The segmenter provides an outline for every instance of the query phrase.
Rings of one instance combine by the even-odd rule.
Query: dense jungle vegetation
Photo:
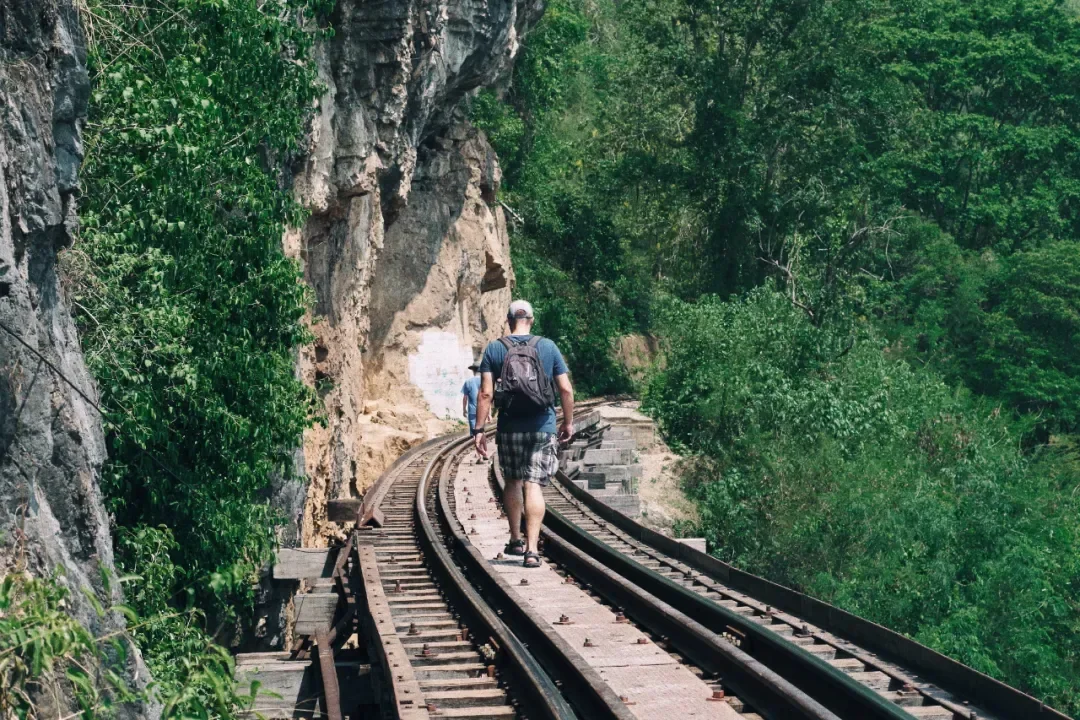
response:
[[[109,716],[120,702],[150,696],[167,717],[235,717],[250,699],[246,688],[234,688],[232,658],[224,647],[250,617],[257,571],[273,556],[277,523],[265,499],[271,478],[293,472],[289,462],[304,428],[317,418],[311,394],[294,376],[294,351],[308,336],[302,319],[309,304],[298,266],[280,252],[283,229],[302,220],[281,173],[298,150],[319,88],[310,55],[317,33],[316,15],[332,5],[321,0],[88,0],[79,7],[88,37],[91,92],[80,205],[81,235],[62,260],[87,359],[100,389],[109,454],[101,486],[116,529],[116,559],[125,587],[129,629],[154,679],[147,689],[129,688],[116,668],[131,652],[121,636],[98,641],[62,610],[66,591],[57,585],[9,575],[0,589],[0,638],[12,642],[0,669],[0,714],[23,717],[36,715],[25,687],[56,671],[69,682],[85,717]]]
[[[626,333],[650,333],[662,339],[665,359],[639,390],[671,442],[688,455],[683,483],[701,509],[700,528],[716,555],[888,625],[1071,712],[1080,713],[1080,282],[1080,9],[1076,0],[551,0],[505,89],[475,96],[470,111],[499,151],[505,175],[502,200],[514,210],[513,251],[520,294],[535,301],[543,331],[561,343],[583,392],[632,389],[610,349]],[[286,475],[302,429],[318,419],[312,396],[293,376],[293,347],[305,341],[306,295],[296,266],[279,252],[282,229],[301,220],[282,172],[297,149],[318,88],[310,57],[318,16],[333,0],[87,0],[79,3],[90,41],[91,93],[78,241],[63,260],[88,362],[100,388],[110,452],[103,487],[116,530],[131,633],[147,661],[165,717],[233,717],[246,703],[222,646],[249,615],[255,572],[271,555],[277,523],[264,501],[272,477]],[[57,584],[8,576],[0,586],[0,637],[19,641],[4,659],[0,713],[33,716],[22,684],[62,667],[87,716],[107,715],[134,692],[112,670],[128,649],[120,637],[101,643],[68,617]]]
[[[672,443],[689,455],[682,480],[701,510],[700,528],[716,555],[892,627],[1072,713],[1080,712],[1080,392],[1080,25],[1077,4],[1052,0],[623,0],[551,0],[503,92],[478,95],[471,113],[497,146],[505,174],[502,199],[518,214],[512,245],[521,294],[535,301],[543,331],[563,345],[579,386],[594,392],[624,391],[630,382],[609,351],[623,333],[651,333],[661,338],[665,358],[643,387],[645,403]]]

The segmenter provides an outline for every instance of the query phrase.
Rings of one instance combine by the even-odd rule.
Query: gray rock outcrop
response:
[[[494,84],[509,73],[523,34],[543,12],[541,0],[340,0],[331,20],[336,35],[320,51],[320,70],[326,89],[313,130],[310,154],[296,174],[296,197],[313,212],[306,225],[284,238],[287,252],[300,259],[315,296],[314,345],[301,351],[300,372],[322,395],[328,423],[307,433],[304,444],[305,469],[310,482],[303,522],[303,544],[320,545],[334,529],[325,522],[325,500],[361,494],[403,449],[449,426],[447,419],[460,416],[459,388],[469,362],[500,329],[513,282],[505,220],[495,197],[500,178],[497,160],[484,135],[470,127],[460,108],[462,99],[477,88]]]
[[[82,32],[72,0],[0,0],[0,324],[0,510],[0,575],[19,570],[45,577],[63,568],[60,581],[69,587],[68,610],[98,636],[124,627],[118,613],[97,614],[83,592],[90,591],[105,608],[120,601],[118,584],[103,581],[103,573],[116,577],[108,521],[97,482],[106,451],[94,385],[83,362],[80,345],[56,271],[57,252],[71,243],[75,220],[74,200],[82,155],[80,134],[89,92]],[[49,707],[65,698],[42,693],[39,715],[65,716],[70,709]],[[142,706],[127,706],[118,713],[123,717],[145,717]],[[127,667],[132,680],[143,681],[137,657]]]

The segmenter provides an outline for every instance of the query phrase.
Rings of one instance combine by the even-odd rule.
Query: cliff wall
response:
[[[500,180],[497,159],[483,135],[468,125],[459,103],[473,89],[495,83],[509,71],[523,33],[542,11],[540,0],[340,0],[332,18],[335,37],[320,49],[320,71],[326,90],[313,131],[311,153],[296,175],[296,196],[313,212],[307,224],[285,238],[286,250],[300,259],[317,303],[311,323],[318,341],[300,353],[299,373],[320,392],[326,406],[326,425],[306,433],[303,460],[310,483],[302,523],[303,545],[320,545],[336,529],[325,522],[325,500],[360,495],[400,452],[432,434],[446,430],[461,413],[458,392],[470,362],[499,331],[513,281],[504,216],[494,197]]]
[[[71,0],[0,0],[0,325],[0,514],[0,576],[22,570],[44,577],[64,568],[60,581],[69,587],[68,610],[98,636],[124,627],[118,613],[97,614],[83,592],[91,592],[105,608],[121,601],[118,583],[105,583],[103,575],[116,577],[108,521],[97,482],[106,451],[95,387],[83,362],[80,345],[56,270],[57,253],[72,242],[79,167],[82,158],[81,131],[89,91],[85,60],[85,46],[79,20]],[[64,696],[43,692],[37,701],[39,716],[67,716]],[[131,706],[120,709],[121,717],[143,717],[144,707]],[[129,672],[136,677],[138,658],[133,656]]]

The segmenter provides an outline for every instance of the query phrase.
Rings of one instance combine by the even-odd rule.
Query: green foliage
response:
[[[525,221],[512,227],[515,270],[519,279],[518,294],[531,300],[539,311],[539,330],[554,337],[567,355],[578,387],[589,393],[622,392],[630,386],[625,371],[611,359],[611,348],[617,336],[647,327],[650,289],[649,268],[633,250],[636,239],[623,232],[627,224],[618,192],[620,159],[608,142],[619,132],[611,123],[623,123],[627,106],[613,86],[626,79],[629,68],[617,68],[621,38],[614,36],[610,20],[615,6],[607,2],[587,4],[572,0],[550,2],[539,26],[533,31],[515,69],[513,84],[505,103],[486,91],[473,100],[472,117],[494,143],[505,171],[503,198]]]
[[[662,313],[668,368],[653,377],[645,400],[665,431],[699,457],[683,479],[701,509],[701,526],[716,555],[905,633],[970,665],[1045,698],[1066,711],[1080,708],[1080,647],[1077,642],[1080,613],[1074,590],[1080,582],[1080,537],[1076,523],[1080,477],[1067,455],[1051,449],[1026,458],[1019,450],[1015,432],[998,410],[951,388],[932,372],[916,369],[892,356],[866,325],[817,327],[784,296],[762,289],[737,302],[704,299],[694,306],[670,300]]]
[[[1078,424],[1078,251],[1080,236],[1080,29],[1074,1],[845,0],[793,3],[782,0],[556,0],[526,44],[506,96],[482,95],[473,103],[474,120],[491,135],[505,166],[504,200],[522,216],[512,239],[522,292],[538,303],[541,322],[567,343],[591,390],[613,387],[608,349],[622,332],[651,331],[666,338],[666,368],[649,386],[648,401],[669,438],[699,455],[690,478],[707,530],[728,560],[834,600],[1069,708],[1080,708],[1076,606],[1069,593],[1076,579],[1075,462],[1069,453]],[[699,305],[650,301],[658,291]]]
[[[133,624],[131,632],[154,675],[154,694],[163,703],[163,716],[190,718],[232,718],[248,707],[256,689],[251,688],[251,695],[243,695],[233,682],[234,664],[229,651],[213,642],[205,627],[205,614],[193,605],[194,593],[192,587],[178,588],[181,572],[171,558],[180,549],[170,529],[164,526],[153,528],[141,527],[121,530],[117,545],[120,563],[133,579],[126,587],[128,601],[145,620]]]
[[[100,388],[110,450],[101,485],[118,527],[118,564],[143,578],[130,588],[132,605],[144,619],[132,631],[156,680],[155,691],[169,717],[231,717],[245,706],[233,685],[230,654],[212,641],[224,629],[233,632],[250,600],[254,574],[271,556],[277,522],[263,495],[273,475],[291,473],[291,453],[314,418],[314,395],[294,376],[293,349],[309,338],[302,319],[310,303],[297,264],[283,255],[280,242],[285,228],[303,221],[282,170],[301,152],[299,143],[319,90],[311,54],[316,35],[314,14],[327,8],[324,0],[138,0],[126,4],[91,0],[84,6],[92,87],[80,208],[81,238],[65,260],[88,364]]]
[[[901,280],[873,290],[871,304],[883,321],[882,325],[907,356],[941,369],[948,377],[1020,411],[1044,441],[1049,433],[1076,432],[1080,427],[1080,406],[1076,402],[1080,365],[1075,349],[1080,308],[1080,279],[1076,272],[1080,247],[1073,241],[1057,241],[1044,247],[1003,256],[990,250],[978,252],[962,249],[951,239],[927,224],[923,232],[912,234],[899,249]]]
[[[606,286],[601,283],[580,287],[567,273],[527,246],[523,237],[512,246],[512,257],[517,279],[517,295],[532,299],[537,316],[536,331],[554,340],[564,354],[573,373],[576,392],[587,396],[629,390],[625,372],[613,361],[611,344],[622,328],[628,325],[624,309]]]
[[[971,385],[987,394],[999,396],[1016,408],[1052,415],[1057,429],[1080,430],[1080,321],[1080,246],[1074,241],[1061,241],[1039,249],[1015,254],[1004,265],[1004,273],[989,286],[979,342],[966,347],[971,356]]]
[[[168,552],[178,567],[177,583],[212,597],[206,578],[222,578],[216,612],[226,612],[249,592],[247,578],[270,557],[275,522],[259,495],[273,473],[289,472],[290,451],[312,418],[310,394],[294,376],[292,351],[307,336],[302,320],[308,301],[296,264],[282,255],[280,242],[285,225],[302,219],[299,209],[283,189],[276,170],[294,154],[317,90],[314,67],[307,61],[314,38],[304,21],[316,7],[309,1],[174,2],[88,3],[87,20],[92,39],[90,61],[93,88],[83,173],[82,236],[68,262],[78,283],[75,294],[86,354],[108,412],[109,460],[102,486],[120,527],[166,525],[177,537]]]
[[[132,697],[120,674],[128,648],[119,636],[101,643],[67,611],[68,591],[53,579],[43,580],[22,572],[9,572],[0,583],[0,716],[22,720],[41,717],[39,699],[61,691],[73,698],[83,717],[89,719],[109,715],[110,709]]]
[[[632,329],[648,329],[642,298],[656,284],[688,300],[704,292],[736,295],[775,277],[817,323],[870,306],[919,254],[930,224],[966,252],[992,251],[1000,257],[1075,238],[1080,227],[1080,112],[1080,22],[1056,0],[1024,3],[989,0],[859,0],[794,4],[780,0],[648,0],[618,3],[559,0],[529,38],[503,105],[487,94],[476,103],[475,120],[491,133],[507,167],[506,199],[525,219],[523,244],[582,285],[624,276],[635,292],[618,294],[631,311]],[[940,325],[918,327],[916,334],[936,335],[969,321],[967,305],[960,316],[939,315]]]
[[[239,695],[232,680],[233,662],[228,650],[212,644],[199,626],[197,611],[175,612],[162,602],[158,614],[145,621],[127,607],[103,608],[90,596],[91,603],[99,614],[123,612],[136,642],[152,654],[143,657],[156,671],[152,682],[144,689],[129,687],[126,678],[132,638],[122,632],[96,637],[71,612],[69,594],[59,577],[39,579],[22,572],[11,572],[0,582],[0,712],[5,718],[38,719],[55,698],[71,697],[82,719],[113,717],[122,705],[138,701],[159,704],[164,718],[197,718],[234,717],[250,710],[257,686],[251,687],[251,695]],[[136,602],[145,601],[145,593],[166,593],[174,569],[167,554],[154,551],[167,549],[167,531],[154,531],[157,537],[148,540],[130,535],[123,541],[128,550],[136,540],[149,575],[131,582]],[[182,647],[179,638],[185,638],[189,647]]]

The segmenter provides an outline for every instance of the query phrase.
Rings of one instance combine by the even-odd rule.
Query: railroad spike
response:
[[[409,624],[408,635],[413,636],[420,634],[420,630],[416,626],[415,622]]]
[[[523,585],[528,585],[529,583],[527,578],[521,578],[519,584],[520,585],[525,586]]]
[[[572,622],[569,617],[569,616],[565,614],[561,614],[558,621],[554,624],[563,625],[567,625],[572,624]]]
[[[721,701],[725,700],[725,693],[723,689],[719,690],[714,690],[714,691],[711,697],[707,698],[707,700],[712,701]]]
[[[620,610],[616,613],[615,618],[615,623],[624,624],[628,623],[629,621],[623,611]]]
[[[596,647],[595,646],[595,644],[588,638],[586,638],[583,647],[590,648]]]
[[[636,642],[636,644],[640,645],[644,645],[649,644],[649,642],[648,638],[644,637],[639,637]]]

